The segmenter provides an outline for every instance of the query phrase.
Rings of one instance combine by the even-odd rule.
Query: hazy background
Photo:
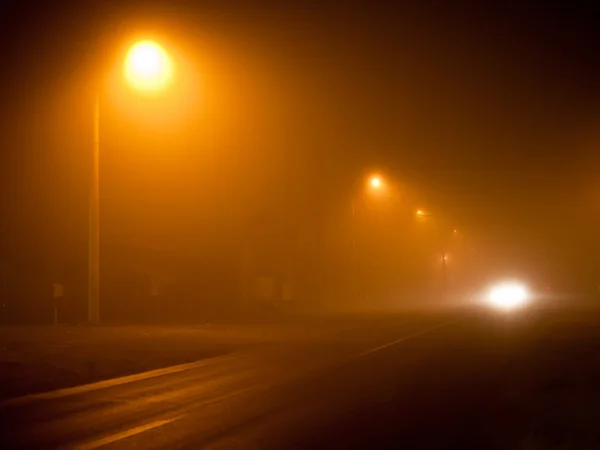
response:
[[[131,1],[9,2],[2,7],[0,260],[38,293],[20,294],[20,303],[43,297],[55,279],[70,280],[75,308],[85,308],[88,173],[94,85],[102,92],[101,149],[101,204],[103,297],[115,299],[113,309],[135,316],[129,301],[151,277],[180,281],[169,283],[189,293],[188,305],[225,304],[239,297],[245,248],[262,244],[254,253],[278,255],[253,264],[268,272],[288,267],[305,299],[329,299],[357,273],[389,294],[404,287],[433,285],[438,270],[433,235],[411,220],[418,206],[438,210],[464,233],[463,250],[472,248],[478,261],[462,266],[480,276],[513,275],[551,284],[558,290],[596,290],[600,280],[598,148],[598,15],[576,5],[529,7],[517,2],[499,2],[423,5],[417,1],[398,2],[152,1]],[[165,43],[178,65],[178,84],[158,99],[140,99],[121,85],[116,65],[128,41],[147,32]],[[350,223],[350,204],[360,176],[375,168],[395,183],[395,196],[376,205],[364,203],[359,218]],[[352,227],[359,227],[361,268],[351,264],[348,255]]]

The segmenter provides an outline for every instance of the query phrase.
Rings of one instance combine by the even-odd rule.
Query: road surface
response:
[[[274,344],[171,368],[79,387],[13,399],[1,404],[2,448],[147,449],[226,449],[391,448],[452,448],[484,448],[477,430],[503,375],[516,341],[506,336],[512,332],[497,320],[475,312],[402,317],[360,324],[303,342]]]

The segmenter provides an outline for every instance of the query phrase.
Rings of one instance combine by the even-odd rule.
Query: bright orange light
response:
[[[173,66],[168,54],[161,45],[154,41],[150,40],[143,40],[132,45],[125,56],[124,67],[124,73],[125,77],[131,85],[137,89],[144,91],[157,91],[166,87],[171,80],[173,75]]]
[[[417,213],[417,215],[421,216],[425,214],[424,213],[422,210],[418,210]]]
[[[382,186],[382,182],[380,178],[375,176],[371,178],[370,183],[371,187],[378,189]]]

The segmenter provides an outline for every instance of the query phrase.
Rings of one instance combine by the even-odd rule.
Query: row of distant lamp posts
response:
[[[389,188],[388,184],[382,176],[374,174],[368,177],[360,177],[359,182],[363,183],[367,192],[374,194],[375,193],[380,193]],[[356,193],[356,186],[353,190],[351,205],[351,211],[353,224],[352,229],[352,250],[356,260],[356,228],[355,219],[357,214]],[[447,298],[448,284],[448,272],[447,268],[448,256],[445,248],[442,248],[441,255],[442,268],[443,286],[443,295],[445,300]],[[421,209],[416,211],[416,216],[419,218],[440,218],[440,216],[429,213]],[[453,233],[455,236],[458,232],[457,229],[453,229]]]
[[[100,101],[101,91],[98,87],[94,102],[94,125],[89,204],[89,211],[88,292],[88,321],[93,324],[100,323],[100,297],[99,293],[100,281],[100,254],[99,197],[100,175],[99,170],[100,148]],[[137,90],[146,93],[159,91],[166,88],[172,80],[174,70],[171,58],[160,44],[152,40],[140,40],[133,44],[126,53],[123,62],[123,75],[126,81]]]
[[[100,259],[99,248],[100,240],[99,217],[99,187],[100,183],[99,172],[100,144],[100,90],[95,94],[94,115],[94,127],[90,187],[89,236],[89,260],[88,265],[89,273],[88,312],[88,322],[95,324],[100,322],[100,298],[99,294],[100,278]],[[144,92],[155,92],[166,88],[172,80],[174,68],[170,57],[160,44],[152,40],[142,40],[133,44],[126,53],[123,63],[123,76],[136,90]],[[384,178],[376,174],[367,178],[367,186],[370,192],[379,192],[387,188]],[[447,256],[444,250],[442,255],[444,278],[446,280],[446,266]],[[356,217],[355,194],[352,198],[352,219]],[[354,254],[356,254],[356,236],[353,230],[352,244]],[[421,217],[431,217],[420,209],[416,214]],[[366,180],[362,177],[360,181]]]

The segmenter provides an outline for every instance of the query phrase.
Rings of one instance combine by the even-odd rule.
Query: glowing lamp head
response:
[[[523,306],[527,300],[527,291],[525,287],[519,284],[507,283],[493,287],[489,293],[488,299],[492,306],[501,309],[509,310]]]
[[[380,178],[375,176],[376,177],[372,177],[370,181],[370,186],[375,189],[378,189],[382,187],[382,182]]]
[[[157,91],[162,89],[168,85],[172,78],[173,74],[173,67],[169,56],[161,45],[154,41],[150,40],[142,40],[131,46],[126,55],[124,63],[124,73],[125,77],[130,84],[137,89],[144,91]]]

